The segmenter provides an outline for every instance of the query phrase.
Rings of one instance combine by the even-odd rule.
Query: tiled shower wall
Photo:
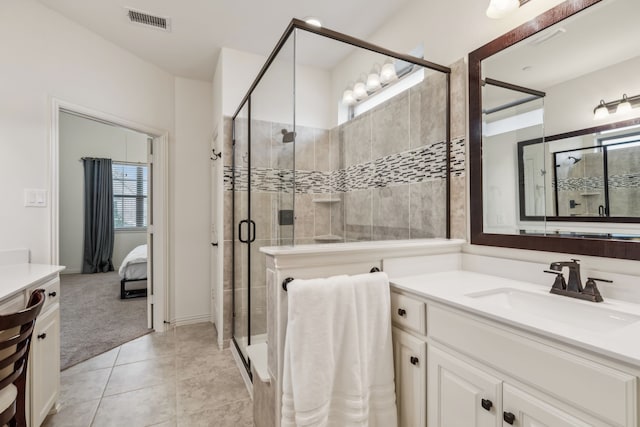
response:
[[[295,161],[295,244],[343,241],[446,237],[446,166],[445,77],[438,73],[428,74],[423,83],[344,124],[329,130],[297,126]],[[282,142],[282,128],[290,131],[292,125],[252,120],[252,218],[256,221],[257,237],[251,257],[253,272],[265,272],[264,258],[257,248],[267,245],[290,244],[293,236],[293,226],[278,226],[278,210],[293,208],[293,144]],[[451,85],[451,233],[453,238],[466,238],[465,148],[466,122],[466,64],[461,60],[452,66]],[[224,338],[226,343],[231,335],[232,208],[232,120],[225,117],[224,126],[224,278]],[[252,333],[264,333],[265,291],[264,274],[252,274]],[[239,145],[236,174],[240,182],[247,182],[241,177],[248,173],[241,160],[247,149]],[[240,272],[246,253],[236,257],[236,267]],[[247,282],[243,279],[241,288],[246,290]],[[247,313],[242,311],[238,314],[243,320]],[[236,135],[236,141],[243,140],[242,135]]]

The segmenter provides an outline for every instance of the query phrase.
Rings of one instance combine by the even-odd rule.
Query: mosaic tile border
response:
[[[602,191],[604,188],[604,181],[603,177],[581,177],[579,178],[566,178],[557,180],[557,187],[559,191]],[[627,174],[613,175],[609,176],[609,188],[640,188],[640,174]]]
[[[434,144],[383,157],[373,161],[330,172],[320,171],[297,170],[295,174],[296,193],[344,193],[350,191],[410,184],[439,179],[446,179],[446,155],[447,145],[444,141]],[[252,168],[252,188],[261,192],[282,192],[289,193],[293,191],[294,174],[292,170],[265,168]],[[452,176],[464,176],[464,140],[455,141],[455,153],[452,157]],[[247,191],[248,168],[242,166],[236,169],[236,182],[240,191]],[[231,166],[224,166],[224,191],[232,191],[233,170]]]

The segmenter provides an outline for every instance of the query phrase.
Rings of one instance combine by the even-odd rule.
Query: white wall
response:
[[[296,70],[296,125],[315,127],[328,129],[334,125],[328,98],[326,94],[330,92],[331,84],[329,71],[309,66],[297,65]],[[292,109],[293,89],[291,64],[284,56],[273,63],[260,83],[252,101],[252,116],[261,120],[288,123],[292,122]],[[267,58],[263,56],[227,48],[223,48],[220,56],[222,63],[222,111],[225,116],[233,116]]]
[[[173,126],[173,76],[129,53],[47,8],[34,0],[3,0],[0,4],[0,68],[2,76],[0,80],[0,198],[2,205],[0,212],[0,249],[27,247],[31,250],[32,262],[47,263],[51,261],[49,208],[27,208],[23,206],[23,188],[48,189],[50,184],[49,139],[51,98],[56,98],[156,128],[171,130]]]
[[[62,112],[59,119],[59,213],[60,223],[59,262],[67,267],[64,273],[80,273],[83,261],[84,215],[84,175],[83,164],[79,159],[83,157],[101,157],[119,161],[147,163],[146,149],[147,136],[140,133],[101,123]],[[146,231],[115,231],[113,259],[114,267],[118,269],[127,253],[137,246],[146,243]]]
[[[170,146],[170,168],[173,179],[170,184],[171,234],[170,258],[174,259],[172,273],[173,293],[172,318],[177,324],[210,320],[210,235],[209,231],[210,213],[210,142],[213,135],[212,118],[212,83],[179,78],[175,78],[175,135],[176,143]]]

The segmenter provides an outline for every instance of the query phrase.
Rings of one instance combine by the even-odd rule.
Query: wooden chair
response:
[[[11,427],[26,427],[25,393],[27,366],[31,339],[36,319],[42,309],[45,298],[44,290],[39,289],[33,292],[25,309],[15,313],[0,316],[0,426],[7,424]]]

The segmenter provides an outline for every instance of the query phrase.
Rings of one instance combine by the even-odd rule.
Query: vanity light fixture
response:
[[[350,106],[354,105],[357,101],[355,97],[354,98],[353,90],[348,87],[347,87],[343,93],[342,102],[345,105]]]
[[[364,82],[360,80],[354,85],[353,90],[353,94],[356,100],[361,100],[367,97],[368,95],[365,84]]]
[[[367,77],[366,86],[366,90],[370,93],[375,91],[381,88],[381,83],[379,71],[379,67],[376,63]]]
[[[632,109],[640,107],[640,95],[629,97],[625,94],[623,94],[622,98],[609,102],[602,100],[594,110],[594,120],[602,119],[611,114],[628,114]]]
[[[385,85],[397,79],[398,78],[395,70],[395,66],[393,62],[389,60],[387,60],[382,67],[380,74],[380,82]]]

